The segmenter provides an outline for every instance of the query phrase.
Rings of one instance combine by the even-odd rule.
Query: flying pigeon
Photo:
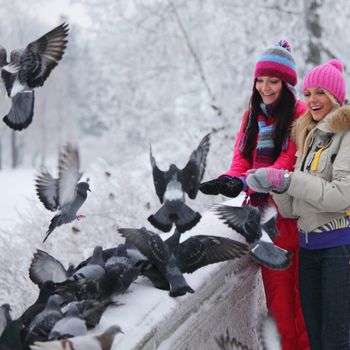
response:
[[[158,234],[149,231],[144,228],[138,229],[119,228],[118,230],[120,234],[135,245],[140,251],[144,255],[155,265],[164,276],[170,285],[170,290],[169,295],[174,297],[183,295],[187,293],[194,293],[194,291],[187,283],[177,264],[174,253],[169,248],[169,247]]]
[[[53,178],[48,172],[42,172],[36,179],[36,193],[46,209],[53,211],[60,210],[52,219],[45,237],[43,243],[56,227],[71,222],[75,219],[80,219],[83,215],[77,215],[77,212],[85,201],[87,197],[87,191],[91,191],[88,182],[78,182],[82,175],[79,170],[79,156],[77,148],[67,144],[59,155],[58,166],[58,179]]]
[[[245,237],[246,241],[252,245],[252,249],[250,250],[250,254],[255,260],[271,269],[282,270],[286,269],[290,266],[291,260],[291,253],[282,248],[274,245],[273,242],[278,235],[280,234],[276,226],[277,211],[275,207],[271,205],[269,205],[262,209],[262,215],[257,207],[249,206],[238,207],[222,205],[218,205],[213,209],[223,221],[230,227]]]
[[[201,217],[199,213],[192,210],[185,202],[185,192],[191,199],[195,199],[198,192],[199,185],[203,177],[206,165],[206,158],[209,151],[209,146],[210,134],[207,134],[201,141],[197,149],[193,151],[188,162],[185,167],[181,170],[174,164],[170,164],[169,169],[165,172],[159,169],[152,153],[152,148],[150,151],[150,159],[152,167],[153,178],[156,192],[162,205],[160,209],[153,215],[148,218],[151,224],[162,231],[166,232],[170,231],[174,223],[179,232],[184,232],[190,229],[198,223]]]
[[[68,23],[63,23],[53,29],[38,39],[28,44],[24,49],[14,50],[10,53],[10,62],[7,64],[7,53],[4,47],[0,47],[1,82],[6,90],[8,97],[11,98],[12,105],[10,111],[2,120],[10,127],[15,130],[21,130],[29,126],[33,119],[34,101],[34,89],[43,85],[51,72],[62,58],[64,54],[67,43],[68,30]]]
[[[81,350],[111,350],[114,338],[118,333],[123,333],[120,327],[116,325],[113,325],[108,328],[102,333],[98,335],[88,336],[80,336],[69,339],[65,339],[58,341],[40,342],[36,342],[30,346],[31,350],[64,350],[68,349]]]
[[[87,328],[84,320],[79,317],[79,311],[77,306],[73,304],[70,304],[68,309],[64,317],[57,322],[52,329],[48,337],[48,340],[56,340],[74,337],[76,336],[87,335]]]
[[[275,320],[271,314],[267,314],[267,315],[261,318],[259,322],[257,331],[259,340],[259,349],[266,350],[281,350],[281,340]],[[252,350],[252,349],[244,345],[234,337],[230,337],[228,329],[226,329],[226,335],[221,334],[219,337],[215,337],[216,344],[220,350]]]
[[[6,327],[9,322],[12,321],[11,315],[10,314],[11,308],[9,304],[6,303],[0,306],[0,337],[3,331]]]

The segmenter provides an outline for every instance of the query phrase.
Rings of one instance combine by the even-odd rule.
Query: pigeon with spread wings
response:
[[[196,150],[193,151],[188,162],[181,171],[175,164],[171,164],[166,172],[159,169],[151,150],[150,153],[150,158],[153,171],[153,179],[157,195],[162,203],[162,207],[153,215],[148,218],[151,224],[162,231],[166,232],[170,231],[174,223],[179,232],[184,232],[190,229],[198,223],[201,217],[199,213],[192,210],[185,202],[185,192],[191,199],[195,199],[198,192],[199,185],[203,177],[206,165],[206,160],[210,144],[210,134],[207,134],[202,140]]]
[[[78,182],[82,174],[79,170],[79,156],[77,148],[67,144],[59,155],[58,168],[58,179],[54,178],[47,172],[42,172],[36,179],[36,188],[39,199],[48,210],[53,211],[60,210],[52,219],[45,237],[43,241],[44,242],[56,227],[71,222],[75,219],[80,219],[83,215],[77,215],[77,212],[86,200],[87,196],[87,191],[91,191],[88,182]]]
[[[7,51],[1,46],[0,53],[1,82],[9,98],[11,98],[12,105],[10,111],[2,120],[10,127],[15,130],[21,130],[27,127],[32,122],[34,106],[34,89],[43,85],[51,72],[62,58],[66,49],[68,32],[68,24],[62,23],[38,39],[30,43],[23,49],[10,51],[10,62],[7,64]]]
[[[290,265],[291,261],[291,253],[282,248],[275,245],[273,243],[276,237],[280,234],[276,226],[277,211],[275,207],[271,205],[261,208],[262,212],[260,212],[259,208],[248,205],[242,207],[238,207],[222,205],[217,205],[214,210],[223,221],[230,227],[245,237],[246,241],[251,244],[250,255],[258,262],[272,269],[281,270],[287,269]]]

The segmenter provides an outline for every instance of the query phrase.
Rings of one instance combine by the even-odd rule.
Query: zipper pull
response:
[[[308,232],[305,232],[306,240],[306,244],[308,244]]]

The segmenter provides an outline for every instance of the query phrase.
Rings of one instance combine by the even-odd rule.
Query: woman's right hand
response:
[[[243,189],[243,184],[242,180],[237,177],[232,177],[224,175],[217,179],[215,179],[199,184],[199,190],[203,193],[209,195],[216,195],[221,194],[228,197],[232,198],[238,196]]]

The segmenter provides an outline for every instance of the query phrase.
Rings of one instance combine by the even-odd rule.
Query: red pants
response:
[[[269,269],[263,266],[261,268],[266,298],[267,307],[274,317],[275,317],[282,340],[282,350],[304,350],[309,349],[309,345],[302,312],[299,294],[298,279],[298,238],[296,220],[283,219],[279,216],[277,222],[277,226],[282,235],[277,237],[274,243],[279,246],[293,253],[292,262],[291,266],[286,270],[279,271]]]

